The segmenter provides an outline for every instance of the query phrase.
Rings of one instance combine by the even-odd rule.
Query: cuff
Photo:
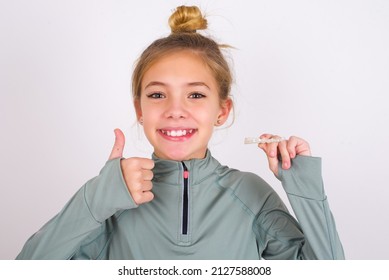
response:
[[[120,162],[122,158],[118,158],[107,161],[105,165],[98,176],[88,182],[85,188],[85,200],[93,217],[99,222],[102,222],[107,219],[120,210],[125,210],[135,208],[137,207],[129,192],[122,173]]]
[[[327,197],[325,195],[322,177],[321,159],[320,157],[302,156],[296,156],[291,162],[291,167],[286,170],[281,167],[281,163],[280,161],[277,177],[281,182],[285,190],[288,194],[316,200],[323,200]]]

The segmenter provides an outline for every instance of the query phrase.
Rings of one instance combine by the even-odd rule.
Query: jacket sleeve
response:
[[[337,232],[334,219],[332,214],[325,194],[321,172],[321,158],[316,157],[298,156],[292,160],[292,167],[286,171],[280,167],[278,176],[286,192],[291,205],[303,232],[305,240],[301,247],[300,258],[307,259],[345,259],[341,242]]]
[[[120,158],[108,161],[98,176],[93,178],[83,185],[80,189],[57,215],[44,225],[41,229],[28,239],[22,250],[16,259],[70,259],[77,254],[85,240],[89,240],[96,237],[99,229],[104,227],[104,222],[118,211],[137,207],[129,193],[123,178],[120,165]]]

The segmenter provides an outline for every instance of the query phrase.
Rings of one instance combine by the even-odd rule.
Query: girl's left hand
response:
[[[311,156],[310,148],[308,142],[300,138],[292,135],[289,139],[277,143],[259,144],[258,147],[262,149],[266,154],[268,158],[269,167],[274,174],[278,177],[278,169],[279,159],[283,160],[282,161],[282,169],[289,169],[291,166],[291,160],[297,156],[295,155]],[[279,136],[270,134],[264,134],[259,137],[262,139],[269,139],[280,138]]]

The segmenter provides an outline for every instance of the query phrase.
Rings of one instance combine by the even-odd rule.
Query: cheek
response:
[[[207,107],[200,110],[196,110],[195,115],[198,120],[201,120],[201,122],[208,125],[213,127],[214,124],[217,119],[219,112],[218,108],[211,107]]]
[[[160,108],[157,106],[151,106],[153,105],[145,102],[141,104],[141,108],[143,116],[145,120],[148,119],[152,119],[157,117],[160,113]]]

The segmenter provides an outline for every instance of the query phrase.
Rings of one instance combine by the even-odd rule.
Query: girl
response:
[[[211,155],[207,145],[215,128],[225,123],[233,107],[230,92],[232,78],[230,70],[216,42],[195,31],[206,28],[207,23],[198,8],[181,6],[170,16],[171,35],[153,42],[142,54],[133,73],[133,95],[136,114],[148,140],[154,148],[152,159],[140,158],[121,158],[125,142],[123,132],[115,130],[116,140],[109,159],[99,175],[89,181],[76,193],[63,210],[27,241],[17,259],[262,259],[343,259],[344,255],[322,185],[320,159],[312,157],[308,143],[296,136],[282,142],[259,145],[266,153],[271,171],[280,179],[298,219],[299,223],[291,216],[279,197],[269,185],[256,175],[239,171],[222,165]],[[262,139],[278,138],[270,134],[263,134]]]

